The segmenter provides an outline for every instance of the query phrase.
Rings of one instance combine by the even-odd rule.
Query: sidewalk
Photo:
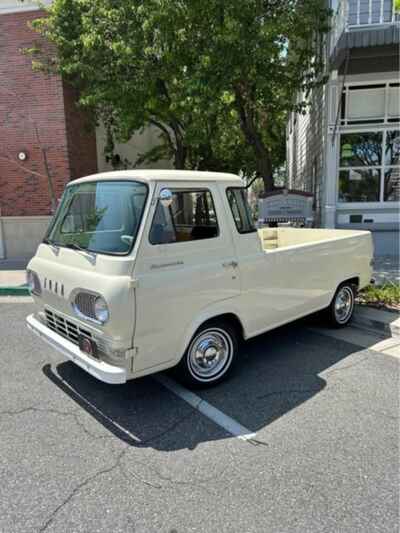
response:
[[[381,285],[388,282],[400,283],[400,258],[397,256],[378,256],[374,258],[374,271],[373,276],[375,280],[377,285]]]
[[[352,320],[352,324],[361,329],[372,330],[387,338],[394,337],[400,337],[400,314],[395,312],[387,311],[365,306],[357,305]]]
[[[29,292],[26,286],[26,270],[27,260],[0,260],[0,296],[5,295],[29,295]]]

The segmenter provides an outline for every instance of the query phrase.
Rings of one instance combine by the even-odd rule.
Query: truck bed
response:
[[[280,227],[276,228],[264,228],[257,230],[262,243],[263,249],[266,251],[277,249],[286,248],[292,246],[327,241],[335,240],[346,237],[356,236],[365,233],[364,231],[350,230],[321,229],[295,228]]]

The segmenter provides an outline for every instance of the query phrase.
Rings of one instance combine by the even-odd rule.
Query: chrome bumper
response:
[[[44,325],[31,314],[26,319],[27,327],[31,330],[44,341],[92,375],[101,381],[110,384],[121,384],[127,382],[127,372],[125,368],[111,365],[102,361],[98,361],[85,354],[73,343]]]

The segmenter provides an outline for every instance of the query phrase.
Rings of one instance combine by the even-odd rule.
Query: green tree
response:
[[[241,172],[246,176],[257,175],[263,179],[265,190],[272,189],[274,168],[279,167],[284,157],[284,136],[287,111],[304,109],[307,93],[322,81],[323,60],[321,35],[327,30],[328,13],[322,0],[146,0],[54,0],[47,17],[34,21],[34,27],[54,45],[54,54],[39,52],[35,62],[55,70],[79,88],[81,104],[92,109],[97,119],[103,121],[109,133],[111,153],[115,140],[126,141],[139,129],[152,125],[160,131],[160,144],[140,158],[143,163],[171,157],[176,168],[192,168]],[[304,94],[302,101],[295,101],[296,94]]]

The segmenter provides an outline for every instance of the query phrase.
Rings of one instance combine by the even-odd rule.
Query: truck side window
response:
[[[246,192],[244,188],[228,188],[226,192],[228,200],[235,223],[238,232],[242,234],[256,231],[253,221],[249,204],[246,196]]]
[[[158,202],[150,231],[149,238],[151,244],[164,244],[197,240],[217,237],[219,233],[218,225],[214,203],[212,197],[211,192],[207,190],[190,191],[177,191],[173,192],[173,201],[169,208],[165,208]]]

